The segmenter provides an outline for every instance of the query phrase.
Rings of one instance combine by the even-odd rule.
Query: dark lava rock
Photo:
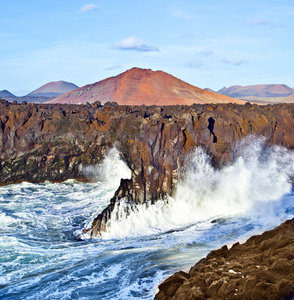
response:
[[[168,278],[159,286],[159,291],[155,298],[157,300],[168,300],[213,299],[217,300],[224,299],[257,300],[264,299],[268,300],[285,299],[293,299],[294,295],[294,219],[287,221],[275,229],[266,232],[260,235],[251,237],[243,244],[235,243],[230,250],[225,246],[218,250],[210,252],[205,259],[203,259],[190,269],[189,273],[179,272]]]

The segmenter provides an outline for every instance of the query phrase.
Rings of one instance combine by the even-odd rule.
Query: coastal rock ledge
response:
[[[257,300],[294,299],[294,219],[285,222],[278,227],[272,230],[250,238],[243,244],[236,243],[229,249],[225,246],[218,250],[210,252],[207,257],[201,260],[192,267],[188,273],[182,271],[174,274],[159,285],[159,291],[155,297],[156,300],[166,300],[170,299],[177,300],[228,299]]]

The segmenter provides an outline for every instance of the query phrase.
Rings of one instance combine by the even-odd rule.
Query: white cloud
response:
[[[271,28],[280,27],[284,27],[284,25],[280,23],[276,23],[270,20],[266,19],[257,19],[255,20],[254,20],[250,22],[249,23],[250,26],[267,27],[273,27]]]
[[[250,23],[252,25],[260,26],[271,25],[271,22],[269,20],[263,19],[257,19],[259,20],[255,20]]]
[[[197,55],[204,56],[209,56],[214,54],[214,51],[210,50],[206,50],[202,51],[198,53],[197,54]]]
[[[186,64],[186,67],[189,68],[199,68],[203,65],[202,64],[201,62],[190,62]]]
[[[247,60],[237,59],[229,59],[231,60],[225,59],[227,60],[222,60],[223,63],[229,64],[237,66],[241,66],[240,65],[248,63],[248,61]]]
[[[125,39],[121,40],[116,43],[115,43],[114,47],[118,49],[124,50],[128,50],[145,51],[145,52],[152,51],[159,51],[159,48],[155,46],[152,46],[146,45],[144,41],[140,38],[135,37],[133,36],[134,37],[129,37]]]
[[[186,11],[179,9],[175,8],[177,9],[172,9],[170,10],[170,14],[175,17],[184,18],[182,19],[188,20],[196,18],[196,16]]]
[[[195,35],[191,33],[184,33],[186,34],[181,34],[177,36],[176,37],[176,38],[183,39],[187,38],[191,38]]]
[[[82,13],[87,13],[91,11],[95,10],[99,8],[99,6],[95,4],[88,4],[84,6],[80,9],[81,14]]]
[[[120,65],[114,65],[112,66],[106,67],[105,70],[111,70],[120,69],[123,67]]]

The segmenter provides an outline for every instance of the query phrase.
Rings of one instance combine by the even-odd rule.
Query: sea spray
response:
[[[101,164],[94,166],[87,166],[83,167],[83,171],[89,178],[93,178],[95,181],[99,181],[104,184],[106,189],[111,190],[116,190],[119,186],[121,178],[127,179],[131,179],[131,171],[128,167],[125,162],[121,160],[119,152],[116,148],[111,148],[108,152]]]
[[[294,175],[294,153],[280,146],[265,147],[263,138],[250,137],[240,142],[240,150],[241,156],[237,157],[232,164],[219,170],[213,169],[209,156],[200,148],[196,148],[187,158],[187,166],[177,185],[174,195],[158,201],[154,204],[147,203],[142,205],[126,202],[124,198],[117,202],[107,226],[107,231],[101,235],[105,238],[116,238],[132,236],[148,235],[184,227],[204,221],[220,217],[226,218],[238,215],[254,214],[268,216],[274,212],[274,208],[283,196],[291,191],[291,182],[289,177]]]
[[[111,199],[118,188],[120,184],[121,178],[127,179],[131,179],[131,171],[123,160],[121,160],[119,151],[115,147],[109,150],[101,164],[93,166],[85,166],[81,169],[88,177],[93,179],[103,187],[103,193],[104,198],[108,198],[108,202],[104,202],[103,208],[99,207],[101,211],[109,204],[109,199]],[[93,220],[97,215],[97,208],[92,210],[91,217],[87,219],[84,223],[84,228],[90,228]],[[85,239],[89,239],[91,234],[87,233],[82,233],[81,230],[76,230],[74,234]]]

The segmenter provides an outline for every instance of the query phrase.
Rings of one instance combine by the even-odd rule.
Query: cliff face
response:
[[[206,299],[246,299],[250,300],[269,299],[293,299],[294,293],[294,275],[293,271],[294,265],[294,219],[285,222],[275,229],[264,233],[258,236],[254,236],[249,239],[243,244],[236,243],[230,250],[225,246],[218,250],[210,252],[207,257],[203,259],[193,266],[188,273],[182,272],[178,272],[164,281],[159,287],[159,291],[155,298],[157,300],[167,300],[171,299],[175,300]]]
[[[155,200],[167,194],[172,194],[180,169],[184,166],[186,156],[194,146],[201,146],[210,154],[213,164],[217,167],[233,160],[240,150],[239,140],[251,134],[265,136],[265,144],[275,144],[294,149],[294,104],[260,106],[247,104],[243,105],[233,104],[151,107],[141,106],[119,106],[113,103],[107,103],[102,107],[99,102],[86,105],[61,105],[11,104],[3,100],[0,104],[0,181],[2,185],[24,180],[38,182],[47,180],[60,181],[72,178],[83,180],[88,180],[81,167],[99,163],[111,147],[116,146],[132,172],[132,179],[123,180],[110,204],[93,222],[90,232],[93,237],[99,235],[100,230],[104,230],[117,198],[126,197],[136,203]]]

